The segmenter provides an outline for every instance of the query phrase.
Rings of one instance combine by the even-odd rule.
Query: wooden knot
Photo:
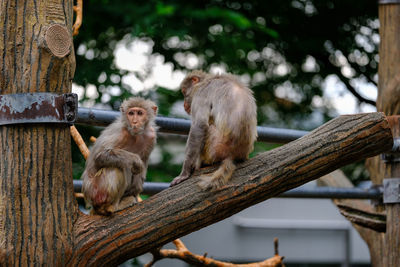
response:
[[[45,34],[45,40],[47,47],[53,55],[60,58],[64,57],[70,53],[71,45],[71,37],[66,27],[62,25],[58,24],[54,24],[54,25],[49,26]]]

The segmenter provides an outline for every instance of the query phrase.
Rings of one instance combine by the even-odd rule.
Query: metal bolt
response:
[[[74,118],[74,113],[72,112],[68,112],[66,116],[66,118],[68,121],[72,121]]]

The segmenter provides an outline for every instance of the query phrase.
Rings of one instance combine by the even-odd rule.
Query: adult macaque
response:
[[[230,179],[235,168],[234,161],[248,159],[248,155],[253,149],[254,142],[257,137],[257,129],[256,106],[252,91],[241,83],[233,76],[228,74],[220,75],[207,74],[201,71],[193,71],[185,77],[181,84],[181,89],[184,96],[184,107],[186,112],[191,115],[192,123],[186,147],[185,158],[181,174],[172,181],[171,186],[175,185],[189,178],[193,171],[197,169],[202,165],[210,165],[221,161],[220,167],[210,176],[202,176],[199,185],[203,188],[215,188],[223,185]]]
[[[82,190],[87,203],[92,206],[92,212],[96,214],[109,215],[116,211],[123,209],[137,202],[138,195],[142,190],[143,185],[146,175],[149,156],[156,142],[156,128],[154,122],[155,117],[157,113],[157,107],[154,102],[140,98],[131,98],[123,102],[120,109],[121,115],[118,119],[106,128],[97,139],[86,162],[85,170],[82,176],[83,182]]]

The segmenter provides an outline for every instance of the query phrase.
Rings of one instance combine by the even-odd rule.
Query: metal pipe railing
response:
[[[300,188],[296,188],[283,193],[276,197],[283,198],[324,198],[333,199],[331,198],[340,199],[378,199],[382,198],[382,189],[378,187],[378,188],[363,189],[359,188],[346,188],[324,187],[316,187],[311,189]],[[170,184],[169,183],[151,182],[145,182],[144,185],[142,194],[147,195],[153,195],[164,190],[168,188]],[[81,192],[82,182],[81,180],[74,180],[74,192]]]
[[[257,126],[258,136],[258,141],[261,141],[277,143],[287,143],[303,136],[307,134],[307,131],[278,128]],[[110,111],[88,108],[78,108],[78,117],[76,123],[88,124],[90,125],[105,126],[113,122],[120,113],[117,111]],[[191,121],[186,119],[163,117],[158,116],[156,119],[156,124],[160,127],[159,132],[179,134],[188,134],[191,126]]]
[[[257,128],[258,136],[257,141],[276,143],[282,144],[290,142],[299,138],[309,133],[309,131],[297,130],[281,128],[277,128],[258,126]],[[101,126],[105,126],[113,122],[120,113],[121,112],[87,108],[79,108],[76,123],[94,125]],[[188,135],[192,121],[185,119],[164,117],[158,116],[156,119],[156,123],[159,127],[159,132]],[[400,152],[400,139],[394,139],[394,144],[391,152]]]

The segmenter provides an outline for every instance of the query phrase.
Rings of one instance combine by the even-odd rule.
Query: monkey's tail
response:
[[[221,162],[221,164],[217,170],[211,175],[205,176],[200,177],[199,186],[204,189],[217,188],[222,186],[226,184],[230,179],[236,167],[234,164],[233,160],[231,158],[227,158]]]

